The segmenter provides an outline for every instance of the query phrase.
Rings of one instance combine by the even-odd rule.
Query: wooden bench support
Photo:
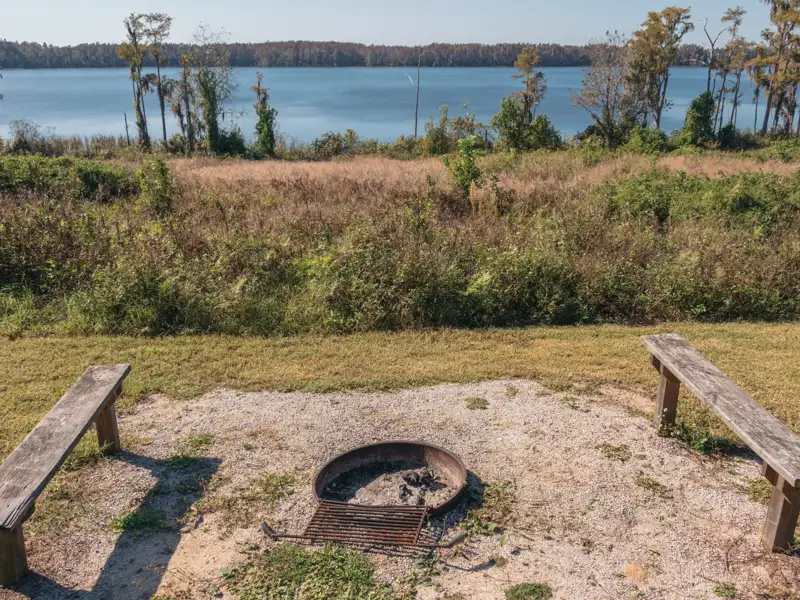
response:
[[[122,391],[122,383],[130,370],[130,365],[91,366],[12,453],[0,465],[0,587],[16,584],[28,572],[22,525],[33,513],[36,500],[71,452],[94,422],[99,443],[105,453],[113,453],[121,450],[114,402]]]
[[[658,428],[671,425],[675,423],[680,387],[680,381],[654,356],[650,358],[653,365],[660,374],[653,424]]]
[[[22,525],[18,525],[15,529],[11,530],[0,529],[0,586],[8,586],[17,582],[24,576],[28,569],[23,535],[22,530]]]
[[[774,470],[768,464],[764,463],[762,473],[773,486],[773,490],[762,535],[762,543],[768,551],[787,551],[793,546],[794,534],[800,514],[800,491],[790,485]]]
[[[95,422],[99,446],[105,455],[109,455],[114,454],[120,451],[121,447],[117,422],[115,406],[116,394],[101,411],[98,416]]]

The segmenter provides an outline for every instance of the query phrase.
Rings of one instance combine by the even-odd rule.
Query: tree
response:
[[[150,50],[155,61],[157,72],[155,80],[155,87],[159,101],[162,122],[163,140],[167,141],[167,136],[165,110],[165,101],[167,96],[161,74],[161,67],[165,65],[165,59],[163,53],[163,43],[169,36],[172,22],[172,18],[164,13],[150,13],[142,16],[145,34]]]
[[[220,121],[224,114],[226,104],[230,101],[234,87],[227,51],[221,43],[222,34],[212,33],[205,25],[199,27],[195,36],[195,51],[193,57],[194,69],[192,73],[199,111],[202,117],[206,146],[211,153],[218,154],[223,151],[222,144]]]
[[[773,29],[766,29],[762,34],[762,39],[766,48],[766,55],[750,60],[750,67],[759,66],[763,75],[763,86],[766,92],[765,112],[761,130],[762,134],[767,134],[771,116],[773,120],[772,131],[777,132],[780,119],[784,118],[783,131],[790,131],[793,123],[797,97],[797,87],[800,82],[800,68],[798,64],[798,52],[800,52],[800,38],[797,34],[797,28],[800,23],[800,2],[796,0],[764,0],[770,10],[770,19]]]
[[[591,43],[588,50],[592,66],[585,72],[581,91],[573,95],[572,100],[574,104],[583,107],[589,114],[597,128],[602,133],[606,147],[613,149],[623,141],[623,133],[620,125],[625,107],[625,83],[629,68],[631,54],[627,45],[628,41],[623,35],[616,31],[607,33],[602,40]]]
[[[715,139],[715,129],[714,125],[715,111],[715,103],[713,95],[711,91],[706,91],[693,101],[687,111],[685,121],[678,138],[679,143],[697,146],[711,142]]]
[[[731,121],[733,122],[738,104],[738,97],[742,73],[748,48],[743,38],[738,34],[746,11],[740,6],[727,10],[720,22],[728,24],[727,30],[730,34],[730,40],[726,46],[718,68],[722,81],[717,101],[718,112],[715,122],[715,129],[724,127],[724,115],[727,96],[733,94],[733,107],[731,111]],[[735,84],[733,88],[728,88],[728,76],[733,74]]]
[[[646,125],[652,114],[654,128],[659,129],[664,108],[668,106],[667,93],[671,68],[678,58],[681,42],[685,35],[692,31],[694,27],[690,20],[691,16],[689,8],[669,7],[659,12],[650,12],[641,29],[637,30],[629,43],[632,53],[630,72],[626,82],[631,103],[637,105],[637,112],[640,117],[642,125]]]
[[[277,114],[277,110],[269,106],[269,92],[267,88],[262,87],[263,76],[261,72],[257,72],[257,84],[251,88],[256,95],[256,102],[254,106],[257,116],[255,149],[257,153],[263,156],[270,156],[274,155],[276,142],[275,133],[275,127]]]
[[[765,67],[767,55],[767,49],[763,44],[759,44],[756,48],[754,58],[745,64],[748,75],[753,84],[753,96],[752,100],[755,105],[755,109],[753,131],[758,130],[758,120],[759,102],[762,89],[766,88],[767,82],[765,74]]]
[[[195,95],[192,83],[192,74],[189,55],[182,55],[181,60],[182,68],[178,79],[171,82],[165,89],[172,113],[178,121],[187,154],[194,154],[197,134],[195,112]]]
[[[718,32],[716,36],[712,37],[708,30],[708,19],[705,19],[704,26],[704,32],[709,42],[710,48],[709,56],[707,64],[708,69],[707,82],[707,91],[714,94],[716,85],[716,73],[714,77],[714,89],[712,89],[712,74],[717,70],[717,63],[716,46],[725,29]]]
[[[131,13],[123,22],[125,26],[127,39],[118,49],[119,56],[127,62],[132,83],[135,113],[140,145],[146,150],[150,151],[150,139],[148,131],[144,101],[144,96],[147,85],[142,74],[142,70],[147,52],[147,46],[145,42],[145,29],[143,21],[143,14]]]
[[[541,60],[537,53],[535,47],[526,47],[518,56],[514,66],[518,73],[513,75],[514,78],[524,79],[524,90],[518,93],[521,100],[526,124],[529,124],[535,116],[536,108],[543,98],[547,88],[544,75],[537,67]]]
[[[508,149],[523,150],[528,148],[528,133],[525,112],[518,98],[513,95],[502,98],[500,111],[492,118],[492,127],[497,133],[499,141]]]

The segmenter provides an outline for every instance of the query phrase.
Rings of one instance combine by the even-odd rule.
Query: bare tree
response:
[[[620,141],[620,122],[625,109],[625,80],[629,70],[631,57],[627,39],[621,32],[606,32],[604,39],[590,43],[588,50],[591,66],[585,73],[581,91],[572,96],[573,104],[583,107],[589,114],[597,128],[603,135],[607,147],[612,148],[616,147]]]
[[[715,37],[712,37],[708,30],[708,19],[705,19],[704,26],[704,32],[710,44],[710,52],[708,64],[707,86],[707,90],[714,94],[716,86],[716,68],[717,64],[716,45],[718,43],[719,39],[726,30],[726,29],[721,30]],[[712,72],[714,72],[714,86],[712,89]]]

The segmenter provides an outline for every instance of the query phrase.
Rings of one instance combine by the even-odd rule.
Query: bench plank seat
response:
[[[643,342],[652,355],[682,383],[713,409],[727,426],[794,488],[800,481],[800,438],[785,425],[747,394],[680,336],[675,334],[644,336]]]
[[[114,401],[121,390],[122,382],[130,370],[130,365],[91,366],[0,466],[0,529],[14,530],[30,515],[36,499],[76,445],[105,408]]]

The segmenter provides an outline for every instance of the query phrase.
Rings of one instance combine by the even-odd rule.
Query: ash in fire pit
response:
[[[406,461],[382,462],[370,463],[341,474],[329,482],[322,495],[328,499],[357,504],[375,506],[401,505],[420,506],[436,506],[448,500],[457,489],[448,484],[447,480],[430,467]]]

